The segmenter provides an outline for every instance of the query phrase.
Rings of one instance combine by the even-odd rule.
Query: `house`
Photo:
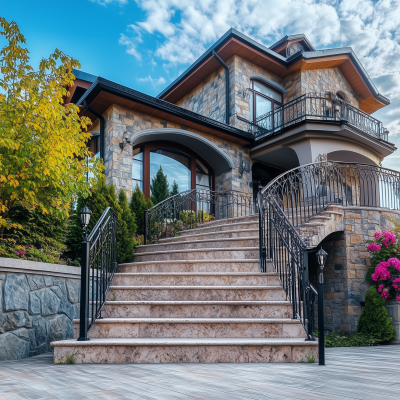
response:
[[[90,150],[104,160],[106,181],[130,196],[136,185],[149,197],[151,180],[161,165],[171,186],[174,180],[182,192],[192,189],[235,192],[255,200],[259,192],[279,176],[285,186],[282,190],[280,208],[288,214],[282,219],[278,210],[268,209],[262,235],[255,237],[246,234],[258,235],[258,217],[250,216],[248,221],[233,219],[229,228],[215,224],[182,238],[170,238],[163,244],[139,247],[134,259],[141,264],[121,267],[123,271],[139,271],[143,264],[152,273],[161,268],[168,273],[179,264],[183,271],[195,271],[186,266],[187,259],[209,272],[232,263],[230,273],[247,268],[253,274],[258,269],[260,256],[262,272],[277,272],[292,309],[286,303],[274,314],[262,313],[286,318],[279,337],[300,338],[304,334],[288,324],[291,317],[302,319],[305,328],[307,318],[300,312],[306,302],[296,290],[306,291],[302,277],[303,261],[298,256],[301,252],[308,253],[309,264],[305,270],[314,284],[317,280],[316,245],[324,247],[330,255],[325,268],[325,326],[327,331],[355,331],[366,289],[365,276],[369,259],[365,242],[375,231],[389,226],[391,217],[399,219],[398,173],[380,168],[382,160],[396,150],[381,122],[370,115],[391,102],[380,94],[351,48],[316,50],[304,34],[286,36],[268,48],[231,28],[185,71],[155,98],[114,82],[75,70],[76,81],[67,100],[81,106],[81,113],[92,119]],[[263,344],[262,352],[251,340],[246,357],[238,349],[246,345],[235,343],[237,353],[231,359],[223,349],[215,360],[207,353],[197,359],[204,362],[228,362],[246,359],[263,362],[273,344]],[[278,226],[270,222],[274,216],[291,232],[293,227],[315,253],[300,248],[298,253],[291,252],[293,242],[278,238]],[[305,351],[283,340],[289,350],[281,349],[269,361],[301,360]],[[161,356],[129,355],[129,362],[160,362],[164,349]],[[176,358],[165,358],[166,362],[191,359],[181,347],[175,354]],[[314,164],[328,161],[336,162],[332,168],[314,171]],[[248,337],[236,325],[247,321],[234,321],[236,337]],[[247,313],[239,308],[226,314],[243,317]],[[234,299],[239,299],[243,288],[235,286]],[[107,352],[103,359],[124,362]],[[206,315],[206,308],[198,304],[197,315]],[[381,190],[390,192],[390,198],[381,198]],[[184,258],[178,259],[175,252],[186,252]],[[102,321],[92,332],[100,334]],[[77,351],[75,344],[69,341],[70,351]],[[162,213],[163,225],[171,220]],[[239,256],[242,267],[231,260]],[[256,333],[246,333],[254,339],[264,328]],[[296,173],[282,174],[300,166]],[[185,300],[197,295],[196,288]],[[158,250],[167,245],[171,252]],[[214,329],[222,334],[227,327]],[[209,345],[195,342],[203,349]],[[132,342],[131,347],[145,345]],[[314,351],[309,341],[308,351]],[[113,306],[106,303],[105,310]],[[275,239],[275,251],[271,249]],[[267,320],[256,323],[268,324]],[[208,234],[216,238],[207,239]]]

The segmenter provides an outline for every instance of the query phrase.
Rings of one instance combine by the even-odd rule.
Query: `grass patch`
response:
[[[341,333],[333,332],[326,336],[325,337],[325,348],[332,347],[351,347],[372,346],[381,345],[380,341],[370,336],[360,333],[356,332],[352,333]]]
[[[61,357],[58,362],[55,364],[64,364],[71,365],[76,364],[75,355],[77,353],[72,353],[74,354],[70,354],[66,355],[65,359],[65,363],[64,361],[63,363]]]
[[[307,362],[310,363],[315,363],[316,361],[316,356],[313,354],[309,355],[311,356],[306,355]]]

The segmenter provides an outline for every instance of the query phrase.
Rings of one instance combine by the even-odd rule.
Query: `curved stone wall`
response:
[[[0,361],[26,358],[47,352],[52,350],[49,344],[52,341],[61,340],[73,337],[73,319],[79,317],[80,277],[80,268],[74,267],[14,259],[0,258]]]

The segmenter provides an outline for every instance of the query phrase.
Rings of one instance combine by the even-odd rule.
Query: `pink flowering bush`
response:
[[[400,302],[400,249],[399,244],[396,243],[396,235],[392,232],[383,230],[382,232],[376,232],[374,235],[375,240],[370,242],[367,249],[371,254],[371,264],[366,279],[375,284],[378,292],[383,299],[395,299]]]

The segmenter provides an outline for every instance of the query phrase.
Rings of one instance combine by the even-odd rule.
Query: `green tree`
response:
[[[123,237],[120,238],[121,243],[118,243],[119,249],[118,256],[121,261],[119,262],[127,262],[132,261],[133,256],[134,252],[134,235],[136,234],[137,226],[135,222],[135,214],[131,210],[129,206],[126,194],[124,190],[120,190],[118,194],[118,202],[121,209],[121,216],[122,220],[126,223],[126,229],[123,230]]]
[[[133,191],[130,203],[130,208],[132,212],[136,215],[137,233],[139,235],[144,235],[144,211],[153,207],[153,203],[150,199],[146,200],[144,195],[137,184],[134,191]]]
[[[79,197],[77,204],[76,211],[71,217],[71,228],[68,233],[67,245],[69,250],[65,255],[74,259],[81,258],[81,243],[83,239],[83,235],[79,212],[85,204],[92,212],[90,222],[88,226],[88,234],[92,230],[104,211],[109,206],[118,214],[117,225],[117,259],[118,263],[128,262],[132,260],[133,254],[133,236],[130,236],[129,231],[132,227],[128,228],[128,224],[124,219],[124,211],[120,205],[113,185],[107,186],[103,177],[94,186],[90,188],[90,193],[87,198]],[[129,213],[130,217],[133,214]]]
[[[169,197],[169,187],[167,179],[167,175],[164,174],[163,171],[161,164],[160,167],[156,174],[152,179],[150,187],[151,189],[151,199],[154,204],[156,204],[164,200]]]
[[[84,158],[90,155],[86,145],[91,135],[85,131],[91,120],[79,116],[79,108],[73,104],[64,105],[64,100],[68,95],[68,87],[72,87],[75,77],[72,72],[73,68],[80,67],[79,62],[56,49],[47,60],[43,57],[36,72],[29,64],[29,52],[25,45],[25,38],[20,32],[17,24],[13,21],[9,23],[0,16],[0,34],[7,42],[0,52],[0,239],[6,229],[19,228],[20,225],[13,223],[8,216],[14,207],[21,205],[29,209],[39,209],[42,214],[51,213],[67,215],[71,199],[77,192],[87,196],[90,186],[86,181],[86,170],[90,170],[94,176],[98,176],[102,168],[101,162],[91,160],[88,168]]]
[[[365,298],[365,305],[358,321],[358,332],[371,336],[382,343],[387,342],[394,338],[395,330],[392,324],[386,308],[384,306],[385,300],[379,294],[375,287],[371,287],[366,293]]]
[[[172,188],[170,192],[170,196],[173,196],[179,193],[178,185],[176,181],[174,179],[173,183]]]

